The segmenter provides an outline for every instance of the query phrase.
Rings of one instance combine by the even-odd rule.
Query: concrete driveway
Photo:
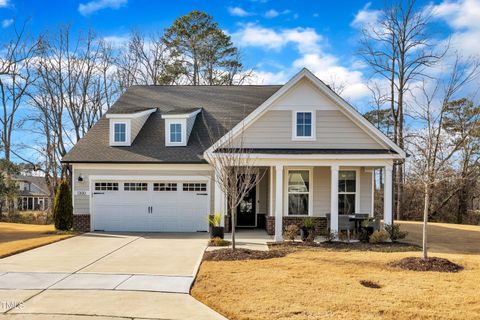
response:
[[[89,233],[12,256],[0,260],[0,306],[2,314],[0,318],[15,319],[41,319],[47,315],[59,315],[63,319],[74,319],[85,316],[98,316],[120,318],[179,319],[224,319],[223,317],[191,297],[188,293],[205,249],[208,236],[200,233],[184,234],[141,234]]]

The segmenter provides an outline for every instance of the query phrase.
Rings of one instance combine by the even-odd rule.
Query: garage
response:
[[[209,181],[190,179],[181,181],[173,180],[147,180],[143,179],[133,180],[106,180],[92,180],[92,222],[93,230],[102,231],[164,232],[195,232],[208,230],[209,198]]]

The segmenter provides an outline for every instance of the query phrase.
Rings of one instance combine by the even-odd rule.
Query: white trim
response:
[[[374,217],[374,212],[375,200],[374,202],[375,194],[375,169],[372,169],[370,173],[372,178],[371,179],[371,204],[370,217]]]
[[[292,141],[316,141],[316,111],[314,110],[292,110]],[[297,114],[299,113],[310,113],[311,115],[311,135],[309,136],[298,136],[297,133]]]
[[[110,122],[110,146],[130,146],[131,144],[131,120],[129,119],[121,120],[111,119]],[[125,141],[115,141],[115,125],[117,124],[124,124],[125,126]]]
[[[321,160],[328,159],[332,160],[357,159],[401,159],[399,155],[389,154],[368,154],[370,155],[362,154],[359,155],[355,154],[271,154],[251,153],[246,155],[239,155],[239,157],[243,157],[251,159],[314,159]],[[229,155],[224,153],[214,153],[211,157],[218,157],[224,155]]]
[[[201,106],[199,109],[195,111],[190,113],[178,114],[164,114],[161,116],[163,120],[164,119],[186,119],[194,117],[203,110],[202,109]]]
[[[139,118],[144,116],[149,115],[157,110],[157,108],[154,108],[134,113],[126,114],[122,114],[108,113],[106,114],[106,118],[111,119],[132,119]]]
[[[361,115],[350,105],[344,100],[336,94],[326,85],[308,70],[305,67],[276,92],[238,124],[204,152],[211,155],[216,149],[228,140],[236,137],[253,123],[258,118],[266,112],[273,103],[299,82],[303,78],[309,79],[320,91],[339,105],[341,111],[351,118],[357,124],[364,127],[365,131],[377,141],[396,151],[401,159],[406,158],[406,153],[372,124]]]
[[[151,170],[188,171],[194,171],[198,170],[203,171],[213,171],[212,165],[208,164],[160,164],[144,163],[140,164],[130,163],[123,164],[119,163],[72,163],[72,167],[81,170],[92,169],[96,169],[129,170],[138,170],[141,164],[141,170]]]
[[[269,171],[269,201],[268,216],[274,216],[274,210],[273,212],[274,204],[274,190],[275,186],[274,181],[274,172],[273,172],[275,167],[273,166],[269,166],[270,170]]]
[[[277,165],[275,170],[276,176],[275,185],[276,183],[275,190],[275,228],[274,241],[279,242],[283,241],[283,186],[284,182],[283,181],[284,169],[282,165]]]
[[[339,169],[339,165],[331,165],[330,168],[331,173],[330,186],[331,193],[330,198],[330,232],[336,234],[338,233],[338,222],[339,224],[338,217],[338,187]]]
[[[313,173],[313,167],[292,167],[284,167],[285,172],[284,176],[283,187],[284,193],[283,191],[284,196],[283,203],[283,216],[288,217],[306,217],[313,216],[313,196],[314,192],[313,187],[314,178]],[[309,193],[308,191],[309,198],[308,211],[308,215],[288,215],[288,198],[289,194],[288,189],[288,177],[290,171],[309,171]]]

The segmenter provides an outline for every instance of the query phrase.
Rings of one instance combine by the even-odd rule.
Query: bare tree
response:
[[[389,82],[389,92],[390,108],[394,121],[393,140],[403,149],[405,144],[404,133],[406,94],[410,91],[412,83],[426,77],[425,69],[433,65],[443,56],[444,52],[438,53],[433,45],[431,35],[428,31],[432,13],[424,8],[417,9],[415,0],[402,1],[398,0],[383,10],[378,24],[370,25],[362,30],[363,35],[359,53],[363,59],[372,70],[372,76],[379,76]],[[396,194],[396,214],[397,220],[401,218],[403,198],[403,163],[399,163],[395,168]]]
[[[4,158],[9,162],[11,158],[11,152],[13,144],[12,139],[13,131],[21,125],[17,118],[17,113],[27,96],[27,91],[34,80],[32,73],[32,63],[37,47],[37,43],[30,38],[26,33],[26,29],[27,23],[25,22],[20,29],[13,27],[12,39],[5,44],[0,50],[0,100],[2,111],[0,118],[1,130],[0,135],[4,153]]]
[[[214,170],[214,180],[219,185],[222,192],[226,195],[227,207],[227,211],[230,215],[231,221],[232,243],[232,249],[235,250],[236,246],[235,236],[236,216],[237,209],[245,197],[259,182],[263,177],[256,166],[250,150],[244,146],[243,129],[238,135],[234,137],[231,131],[226,132],[221,129],[225,127],[220,125],[214,129],[207,122],[202,112],[203,122],[207,129],[210,145],[214,145],[219,139],[223,137],[224,141],[213,153],[205,153],[206,160],[211,163]]]
[[[417,100],[418,109],[416,112],[417,118],[424,126],[413,134],[410,143],[412,147],[412,172],[417,175],[423,186],[424,203],[423,216],[423,258],[428,259],[427,248],[427,226],[430,212],[432,211],[431,204],[432,193],[439,182],[450,177],[447,169],[457,152],[476,128],[472,126],[467,130],[457,132],[452,137],[445,129],[445,123],[449,104],[454,98],[457,93],[469,83],[479,77],[480,65],[477,60],[469,60],[465,62],[457,55],[451,68],[451,72],[445,82],[438,81],[431,90],[424,81],[421,89],[423,101]]]

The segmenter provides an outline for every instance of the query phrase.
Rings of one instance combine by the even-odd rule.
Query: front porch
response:
[[[381,170],[383,179],[383,214],[375,218],[382,218],[385,224],[392,224],[392,161],[388,160],[371,159],[367,161],[352,160],[320,161],[291,161],[273,165],[257,165],[258,173],[262,178],[246,201],[236,213],[237,228],[243,227],[241,221],[253,221],[244,227],[254,227],[265,229],[267,233],[274,236],[274,241],[278,242],[283,241],[283,231],[285,227],[291,224],[302,226],[305,217],[311,217],[314,221],[317,230],[323,233],[329,230],[336,235],[342,228],[342,223],[339,224],[339,217],[358,214],[362,214],[368,217],[374,217],[375,197],[375,171]],[[214,192],[215,212],[226,212],[225,197],[217,184]],[[223,223],[228,228],[230,220],[227,215]],[[245,219],[243,214],[250,214],[255,218]]]

